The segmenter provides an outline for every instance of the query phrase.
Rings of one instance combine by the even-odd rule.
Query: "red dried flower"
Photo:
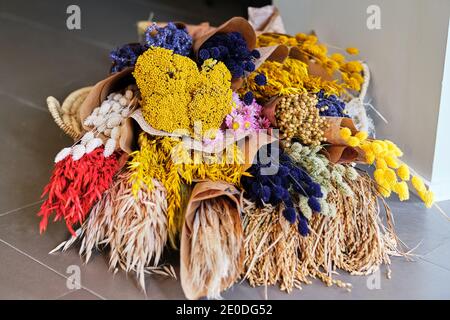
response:
[[[54,211],[55,215],[54,221],[59,221],[63,217],[69,230],[74,235],[73,225],[83,222],[92,206],[101,198],[103,192],[110,187],[115,174],[119,169],[119,154],[115,153],[110,156],[105,158],[103,154],[104,148],[103,145],[90,153],[84,155],[81,159],[74,161],[71,157],[67,157],[56,164],[49,183],[45,188],[41,198],[45,197],[48,193],[48,197],[41,206],[38,216],[42,217],[40,224],[40,233],[44,232],[47,226],[49,217]]]

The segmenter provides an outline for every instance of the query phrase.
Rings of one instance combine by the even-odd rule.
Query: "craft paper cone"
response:
[[[260,58],[256,59],[255,62],[255,70],[257,70],[266,60],[270,61],[274,61],[282,63],[287,58],[289,53],[289,49],[287,46],[283,45],[275,45],[277,46],[261,47],[256,49],[260,52]]]
[[[236,232],[242,233],[241,216],[240,218],[241,206],[240,193],[233,185],[222,182],[216,182],[207,181],[197,183],[192,191],[191,196],[186,209],[185,217],[185,221],[182,229],[180,251],[180,278],[182,287],[186,297],[191,300],[200,298],[206,296],[207,289],[197,287],[192,283],[189,268],[189,262],[191,258],[191,238],[196,211],[199,207],[201,202],[205,200],[219,197],[223,197],[227,198],[229,206],[227,212],[233,217]],[[227,278],[222,279],[221,287],[221,291],[226,289],[232,285],[237,279],[238,275],[232,275]],[[241,269],[243,265],[244,252],[242,245],[239,263]]]
[[[335,145],[346,145],[346,141],[341,138],[340,133],[340,129],[345,127],[350,129],[353,135],[358,132],[351,118],[337,117],[324,117],[328,125],[327,129],[325,130],[324,135],[328,143]]]
[[[84,121],[92,112],[95,108],[100,106],[101,104],[111,92],[115,92],[124,88],[135,81],[132,75],[133,68],[127,68],[119,72],[111,75],[107,78],[97,83],[91,90],[86,98],[83,102],[78,111],[80,120],[84,130],[89,132],[92,128],[84,125]],[[122,150],[127,153],[131,153],[132,149],[133,133],[132,119],[128,119],[121,125],[121,137],[120,135],[119,145]],[[99,135],[105,142],[107,138],[101,135]]]

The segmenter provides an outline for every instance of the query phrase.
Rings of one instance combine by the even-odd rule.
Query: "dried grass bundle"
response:
[[[354,197],[345,196],[336,189],[330,190],[328,201],[336,204],[337,210],[336,216],[332,218],[321,215],[314,215],[310,222],[311,234],[307,237],[298,237],[295,228],[287,228],[285,222],[280,216],[280,208],[267,207],[261,210],[255,209],[253,203],[244,202],[244,229],[246,258],[244,264],[245,276],[252,286],[280,284],[282,290],[291,291],[294,287],[301,288],[302,283],[311,284],[311,278],[320,278],[327,286],[336,285],[350,290],[351,285],[332,277],[338,269],[346,271],[353,275],[366,275],[375,272],[383,264],[390,265],[390,255],[406,255],[400,251],[401,242],[395,235],[391,211],[379,193],[370,177],[364,174],[354,181],[346,180],[354,192]],[[380,219],[380,208],[378,200],[382,201],[386,215],[386,227]]]
[[[202,200],[195,212],[190,240],[190,253],[188,265],[188,270],[190,277],[191,286],[198,289],[197,291],[204,291],[208,299],[221,299],[220,292],[237,280],[242,271],[242,260],[243,236],[242,227],[239,215],[234,204],[225,196]]]
[[[171,267],[158,268],[163,251],[167,241],[168,231],[166,190],[158,181],[154,181],[154,188],[151,192],[146,186],[139,190],[136,197],[133,195],[129,171],[119,175],[112,188],[105,192],[99,202],[92,208],[90,216],[77,234],[83,238],[79,253],[84,256],[87,263],[94,250],[109,247],[110,257],[109,261],[110,269],[114,270],[119,267],[127,272],[134,271],[137,275],[139,284],[145,292],[145,273],[152,273],[164,274],[176,277]],[[58,247],[64,250],[73,243],[72,239]]]

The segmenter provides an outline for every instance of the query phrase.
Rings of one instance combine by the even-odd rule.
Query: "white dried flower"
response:
[[[113,100],[118,101],[119,101],[122,96],[122,95],[118,93],[114,95]]]
[[[75,146],[74,145],[72,152],[72,157],[74,161],[76,161],[82,158],[86,151],[85,145],[79,144]]]
[[[90,153],[103,144],[103,141],[99,138],[95,138],[91,140],[90,140],[88,144],[86,146],[86,151],[85,149],[86,154]]]
[[[126,90],[125,95],[125,97],[129,100],[131,100],[133,96],[133,91],[131,90]]]
[[[115,140],[119,139],[120,135],[120,127],[118,126],[116,127],[114,127],[111,131],[111,135],[109,136],[113,139],[117,139]]]
[[[116,147],[116,140],[112,139],[108,139],[105,145],[104,152],[104,156],[107,157],[111,156],[114,152]]]
[[[120,103],[116,102],[114,102],[112,106],[112,109],[110,109],[114,112],[120,112],[122,109],[122,105],[121,107]]]
[[[72,150],[72,148],[68,147],[67,148],[63,148],[56,156],[54,160],[55,163],[57,163],[61,161],[71,154]]]
[[[98,127],[97,130],[98,132],[103,133],[107,128],[105,123],[104,123]]]
[[[122,120],[122,117],[119,115],[115,114],[109,118],[107,122],[107,127],[109,128],[113,128],[120,125]]]
[[[100,108],[99,114],[104,115],[105,115],[110,111],[111,107],[111,103],[108,101],[103,101],[103,102]]]
[[[91,115],[96,116],[99,114],[100,109],[101,108],[97,107],[92,111]]]
[[[119,104],[123,107],[125,107],[128,103],[127,99],[124,97],[123,97],[119,100]]]
[[[90,140],[94,139],[94,135],[93,131],[88,131],[90,132],[85,133],[83,137],[81,139],[81,144],[86,145]]]
[[[94,124],[94,119],[97,117],[93,115],[89,115],[84,121],[85,122],[83,122],[85,126],[93,126]]]
[[[104,124],[106,119],[102,116],[96,116],[94,120],[93,119],[93,124],[95,127],[99,127],[100,125]]]

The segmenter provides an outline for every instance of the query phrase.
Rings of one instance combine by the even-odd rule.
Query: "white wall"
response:
[[[360,49],[360,58],[368,62],[372,75],[369,95],[373,98],[372,102],[388,120],[387,125],[374,115],[378,137],[394,140],[405,152],[403,160],[418,172],[422,177],[431,182],[431,186],[437,193],[439,199],[450,198],[450,61],[447,62],[447,71],[444,80],[444,66],[449,26],[450,0],[275,0],[274,4],[280,9],[288,33],[307,32],[314,30],[323,42],[341,47],[355,46]],[[365,22],[369,16],[366,12],[369,5],[378,5],[381,10],[381,30],[369,30]]]

